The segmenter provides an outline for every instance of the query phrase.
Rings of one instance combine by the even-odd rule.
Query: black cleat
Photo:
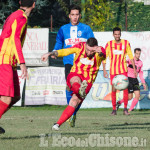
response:
[[[116,110],[113,110],[111,114],[112,115],[117,115],[117,114]]]
[[[123,115],[130,115],[130,113],[129,113],[127,108],[124,108],[123,113]]]
[[[1,126],[0,128],[0,134],[4,134],[5,132],[5,131]]]

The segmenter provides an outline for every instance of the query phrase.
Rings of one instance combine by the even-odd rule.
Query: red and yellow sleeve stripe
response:
[[[16,19],[15,19],[12,25],[12,33],[11,38],[14,44],[13,45],[13,51],[19,64],[24,63],[25,63],[25,62],[22,50],[21,37],[22,33],[25,29],[26,27],[27,19],[24,17],[20,17]]]

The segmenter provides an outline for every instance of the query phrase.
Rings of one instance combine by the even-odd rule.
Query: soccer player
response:
[[[133,97],[133,93],[135,94],[135,98],[134,98],[130,107],[129,111],[132,111],[138,102],[140,97],[140,91],[139,82],[137,78],[136,78],[134,73],[132,64],[130,60],[128,58],[127,62],[128,66],[127,70],[128,68],[128,74],[127,72],[129,82],[128,91],[128,100],[131,100]],[[145,81],[143,77],[143,72],[142,68],[143,66],[143,62],[140,60],[141,50],[140,48],[135,48],[134,51],[134,60],[137,73],[139,73],[139,76],[143,85],[144,89],[145,90],[146,90],[146,86]],[[117,109],[118,109],[120,105],[124,102],[124,99],[123,99],[117,102]]]
[[[132,64],[135,76],[137,76],[137,72],[136,71],[135,66],[131,49],[130,44],[127,40],[121,39],[120,40],[121,34],[121,29],[118,27],[117,27],[113,29],[113,32],[114,40],[110,41],[106,44],[106,49],[105,47],[106,53],[106,58],[109,56],[110,62],[110,82],[112,86],[112,94],[111,92],[112,102],[113,110],[111,114],[113,115],[117,115],[116,110],[116,90],[112,84],[112,81],[115,76],[121,74],[127,76],[127,72],[126,55],[128,55],[129,56],[131,63]],[[124,109],[123,114],[125,115],[129,115],[127,108],[128,100],[128,89],[125,89],[123,92],[124,105]],[[105,68],[106,62],[106,60],[103,62],[104,77],[108,77],[108,75]]]
[[[64,48],[68,48],[74,45],[79,43],[80,42],[86,42],[88,38],[94,37],[93,31],[91,29],[88,25],[81,23],[79,21],[81,17],[81,9],[79,6],[75,5],[71,5],[69,9],[69,13],[70,23],[62,26],[59,30],[56,39],[56,43],[54,49],[54,50],[58,50]],[[68,74],[69,74],[73,64],[74,56],[75,55],[71,54],[67,56],[64,56],[63,58],[63,62],[65,66],[65,78],[67,79]],[[71,127],[74,127],[75,125],[76,114],[80,107],[80,104],[71,118],[69,122]],[[66,87],[66,95],[68,105],[71,98],[72,91],[69,91]]]
[[[20,3],[20,9],[19,9],[11,14],[6,20],[3,26],[2,32],[0,38],[0,119],[4,113],[15,103],[20,99],[20,90],[18,77],[16,68],[18,63],[20,64],[20,68],[22,72],[22,73],[21,77],[25,79],[28,77],[27,70],[25,63],[24,56],[23,58],[22,48],[25,38],[27,27],[27,18],[30,14],[32,10],[35,6],[35,1],[33,0],[21,0]],[[5,131],[1,126],[0,129],[0,134],[5,133]]]
[[[59,57],[67,56],[67,55],[75,53],[74,63],[72,68],[70,72],[67,77],[67,85],[69,89],[73,91],[71,100],[70,100],[69,104],[62,114],[60,118],[57,122],[52,128],[54,130],[59,130],[60,125],[62,125],[67,119],[71,117],[75,110],[83,101],[90,90],[94,81],[95,81],[99,68],[100,65],[102,60],[104,60],[105,56],[105,49],[102,47],[97,46],[98,44],[96,39],[94,38],[89,38],[86,43],[84,42],[82,42],[72,47],[67,49],[63,49],[56,51],[51,52],[43,55],[41,59],[43,60],[41,61],[46,61],[50,55],[52,58]]]

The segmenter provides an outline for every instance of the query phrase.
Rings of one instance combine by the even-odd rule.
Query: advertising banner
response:
[[[29,80],[26,81],[25,98],[25,105],[41,105],[45,104],[60,105],[66,105],[66,93],[65,95],[66,84],[64,72],[64,68],[56,67],[42,67],[38,68],[29,68],[28,70],[29,76]]]

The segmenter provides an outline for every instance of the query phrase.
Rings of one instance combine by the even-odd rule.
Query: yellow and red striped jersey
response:
[[[110,73],[111,75],[120,74],[126,72],[127,72],[127,68],[126,57],[128,55],[130,59],[133,59],[133,57],[131,49],[130,44],[127,40],[121,39],[121,42],[119,44],[115,42],[115,40],[110,41],[107,43],[105,48],[106,52],[106,58],[109,56],[110,64]],[[103,62],[106,63],[106,59]]]
[[[75,53],[75,56],[73,65],[70,72],[76,72],[78,74],[82,74],[86,80],[90,83],[95,81],[99,68],[101,64],[101,61],[105,59],[105,50],[102,46],[101,48],[103,55],[104,56],[99,56],[99,54],[97,53],[95,53],[94,57],[91,58],[87,57],[85,49],[85,42],[82,42],[78,44],[73,46],[73,47],[65,49],[57,50],[58,54],[58,57],[68,56],[67,55]]]
[[[6,20],[4,24],[0,38],[0,64],[9,64],[13,67],[15,67],[17,66],[17,62],[20,64],[25,62],[22,51],[22,47],[24,42],[27,28],[27,17],[24,12],[23,10],[19,9],[11,14]]]

